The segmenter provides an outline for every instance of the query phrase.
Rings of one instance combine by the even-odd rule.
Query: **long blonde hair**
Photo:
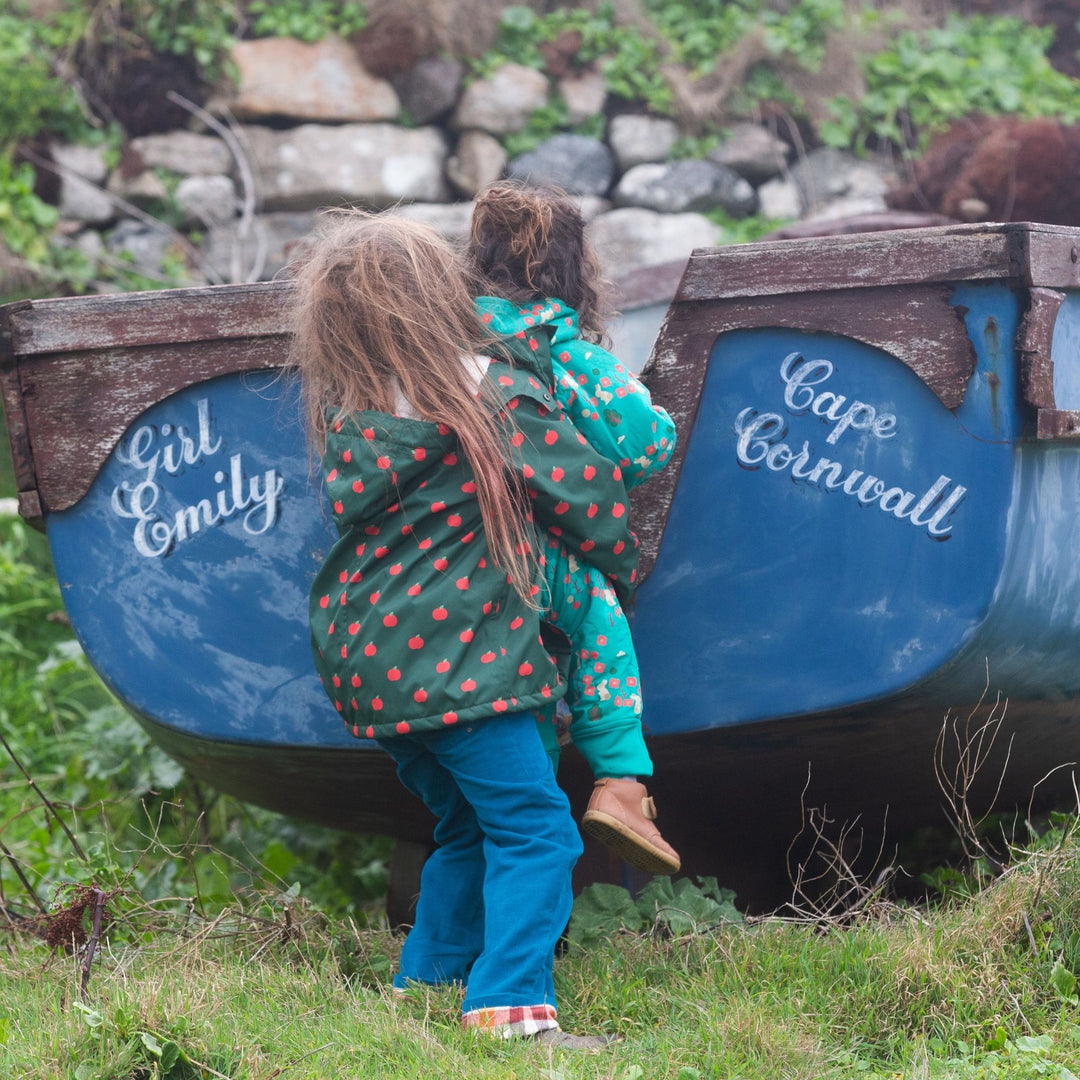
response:
[[[462,358],[491,351],[494,341],[486,336],[477,317],[466,272],[447,242],[429,226],[393,215],[336,209],[322,213],[314,234],[290,269],[294,287],[291,357],[300,370],[309,437],[319,454],[324,450],[328,426],[361,409],[394,413],[399,390],[420,418],[452,429],[476,477],[478,502],[492,558],[505,571],[516,592],[530,605],[535,567],[534,535],[528,524],[526,496],[509,470],[508,433],[498,416],[500,403],[484,379],[479,396]]]

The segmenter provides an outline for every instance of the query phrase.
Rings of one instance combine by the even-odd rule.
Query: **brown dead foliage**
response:
[[[1080,170],[1080,126],[1068,126],[1051,119],[1024,120],[1012,117],[973,117],[957,122],[931,142],[922,158],[913,165],[910,182],[886,195],[887,204],[894,209],[935,211],[957,219],[972,221],[1033,221],[1062,225],[1080,225],[1080,193],[1075,182]]]
[[[66,891],[64,904],[55,910],[32,921],[35,931],[51,948],[69,951],[77,951],[86,945],[93,924],[95,907],[101,905],[101,930],[106,929],[113,920],[107,904],[119,893],[115,891],[105,892],[90,885],[73,885]]]

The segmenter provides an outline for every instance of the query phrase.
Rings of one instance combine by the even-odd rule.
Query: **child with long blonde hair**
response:
[[[483,190],[474,201],[468,258],[494,294],[477,297],[477,308],[490,331],[517,338],[549,333],[553,391],[564,412],[594,448],[617,466],[627,490],[664,467],[675,445],[675,426],[665,410],[653,404],[645,386],[602,346],[606,319],[604,283],[577,204],[561,193],[504,181]],[[571,638],[569,734],[597,778],[582,824],[584,830],[608,845],[632,865],[649,872],[671,874],[681,867],[679,856],[657,829],[655,804],[639,778],[653,775],[653,764],[643,737],[641,685],[632,638],[620,600],[596,571],[592,548],[583,557],[564,557],[558,537],[549,537],[544,566],[550,601],[546,618]],[[538,711],[541,733],[555,761],[559,752],[554,707],[548,704]]]
[[[629,591],[637,549],[621,509],[625,495],[614,466],[581,441],[572,425],[555,409],[525,340],[511,363],[497,340],[481,331],[463,269],[446,243],[429,227],[400,218],[343,211],[327,213],[294,269],[294,359],[300,369],[309,425],[339,536],[310,589],[310,618],[316,668],[333,705],[354,735],[375,739],[395,760],[400,780],[436,814],[435,849],[423,870],[414,926],[406,938],[394,985],[463,983],[465,1026],[572,1047],[604,1044],[605,1036],[571,1036],[558,1029],[553,982],[553,953],[572,906],[571,871],[582,846],[530,711],[560,698],[566,686],[540,635],[542,588],[535,530],[557,528],[570,551],[594,551],[594,561],[620,591]]]

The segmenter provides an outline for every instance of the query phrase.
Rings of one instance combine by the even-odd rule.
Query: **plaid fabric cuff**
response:
[[[468,1029],[476,1029],[504,1039],[534,1035],[547,1029],[558,1029],[554,1005],[544,1004],[535,1006],[497,1007],[472,1010],[463,1014],[462,1025]]]

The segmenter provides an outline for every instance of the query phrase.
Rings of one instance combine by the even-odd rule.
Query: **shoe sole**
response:
[[[600,811],[587,811],[582,820],[583,830],[613,850],[627,863],[637,869],[654,874],[671,875],[680,869],[681,861],[668,855],[641,837],[617,819]]]
[[[579,1036],[564,1032],[559,1029],[548,1033],[542,1032],[535,1036],[529,1037],[535,1042],[553,1049],[570,1050],[587,1053],[595,1053],[611,1048],[621,1041],[616,1035],[592,1036]]]

